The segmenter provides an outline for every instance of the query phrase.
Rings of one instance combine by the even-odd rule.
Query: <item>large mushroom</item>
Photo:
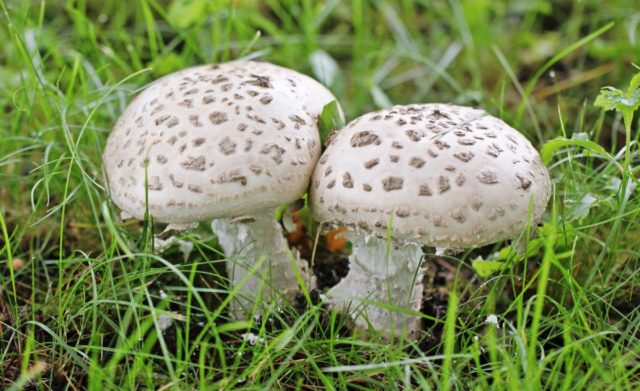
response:
[[[242,319],[260,287],[263,279],[267,281],[266,299],[276,298],[283,293],[291,294],[299,290],[290,261],[291,256],[280,225],[273,217],[275,207],[295,201],[306,192],[312,171],[320,154],[320,143],[317,121],[324,105],[336,99],[327,89],[313,79],[294,71],[264,62],[237,61],[222,64],[197,66],[171,74],[151,84],[131,102],[117,122],[108,139],[103,158],[111,198],[123,212],[123,216],[142,219],[146,209],[157,222],[168,223],[170,229],[186,229],[203,220],[213,219],[212,226],[225,253],[236,261],[227,263],[230,279],[237,284],[263,255],[267,259],[256,272],[264,278],[250,277],[231,306],[232,315]],[[298,267],[305,271],[306,263],[298,260]]]
[[[357,327],[366,328],[369,323],[387,336],[404,332],[414,337],[419,327],[419,317],[409,312],[420,310],[422,291],[422,245],[436,247],[439,252],[481,246],[517,236],[532,222],[541,220],[550,196],[550,179],[538,153],[523,135],[500,120],[476,109],[445,104],[415,104],[406,106],[398,106],[361,116],[331,137],[314,173],[311,189],[311,204],[314,215],[320,222],[346,224],[350,229],[347,236],[352,242],[349,274],[328,292],[327,298],[334,307],[352,309]],[[392,307],[402,307],[411,311],[393,311]]]

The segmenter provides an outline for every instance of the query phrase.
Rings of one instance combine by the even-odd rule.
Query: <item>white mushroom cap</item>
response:
[[[531,199],[532,221],[540,221],[550,197],[550,182],[548,173],[537,152],[523,135],[500,120],[476,109],[445,104],[415,104],[407,106],[398,106],[361,116],[332,137],[314,172],[311,194],[311,204],[316,218],[321,221],[342,223],[379,236],[385,236],[389,220],[393,214],[392,236],[399,240],[410,241],[436,247],[457,249],[484,245],[516,236],[527,226]]]
[[[325,87],[308,77],[294,71],[264,62],[237,61],[222,64],[197,66],[171,74],[149,85],[126,109],[118,121],[108,139],[103,158],[112,200],[128,215],[142,219],[145,208],[145,160],[147,165],[149,213],[160,222],[182,224],[213,218],[235,217],[294,201],[305,192],[314,166],[320,154],[320,143],[317,120],[323,106],[336,99]]]

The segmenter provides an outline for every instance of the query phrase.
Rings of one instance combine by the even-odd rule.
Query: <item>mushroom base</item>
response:
[[[396,245],[387,243],[385,239],[348,232],[347,237],[352,243],[352,253],[349,259],[350,269],[348,275],[327,292],[329,303],[336,309],[349,311],[354,320],[356,328],[367,330],[369,325],[379,331],[387,338],[403,335],[413,338],[417,337],[420,326],[420,317],[399,311],[398,307],[413,311],[419,312],[423,293],[422,279],[424,270],[421,266],[422,248],[415,244]]]
[[[211,224],[213,232],[217,235],[219,244],[229,258],[226,266],[228,275],[233,287],[237,287],[248,274],[252,274],[248,279],[245,284],[239,287],[234,298],[231,302],[229,308],[231,316],[236,319],[247,319],[255,300],[261,290],[262,299],[268,302],[280,302],[293,298],[299,289],[291,262],[292,255],[298,267],[308,283],[314,281],[309,278],[309,269],[306,261],[300,259],[297,253],[290,251],[284,237],[281,225],[275,220],[271,211],[251,216],[250,221],[241,221],[230,219],[214,219]],[[262,257],[266,257],[259,267],[254,270],[256,264]]]

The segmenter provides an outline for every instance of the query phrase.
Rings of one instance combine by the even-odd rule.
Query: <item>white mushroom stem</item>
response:
[[[282,303],[283,295],[287,298],[293,298],[299,289],[291,261],[292,255],[307,284],[310,282],[307,263],[289,250],[280,225],[274,218],[272,211],[266,211],[259,214],[252,215],[250,219],[243,220],[233,219],[214,219],[211,224],[213,232],[217,235],[219,243],[229,259],[227,263],[227,273],[234,287],[240,284],[247,274],[254,273],[238,290],[235,297],[230,304],[230,314],[237,319],[247,319],[260,290],[263,285],[262,299],[268,302],[273,301]],[[259,268],[252,270],[258,261],[265,257]]]
[[[330,304],[335,308],[342,310],[348,309],[353,317],[357,328],[367,330],[369,324],[386,337],[405,335],[411,337],[416,335],[420,327],[420,317],[398,311],[398,307],[417,312],[420,310],[423,289],[422,280],[424,271],[421,266],[422,250],[420,246],[415,244],[388,244],[385,239],[350,232],[346,235],[352,244],[352,253],[349,259],[350,269],[348,275],[329,291],[327,295]]]

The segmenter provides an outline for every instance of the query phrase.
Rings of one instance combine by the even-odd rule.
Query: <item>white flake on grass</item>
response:
[[[167,329],[171,326],[174,320],[174,318],[169,314],[165,312],[160,315],[157,319],[157,323],[160,330],[164,332]]]
[[[488,315],[484,323],[491,324],[497,327],[498,325],[498,318],[495,314],[492,314]]]
[[[258,336],[251,332],[247,333],[242,334],[243,340],[253,346],[254,346],[259,343],[264,343],[264,338]]]

